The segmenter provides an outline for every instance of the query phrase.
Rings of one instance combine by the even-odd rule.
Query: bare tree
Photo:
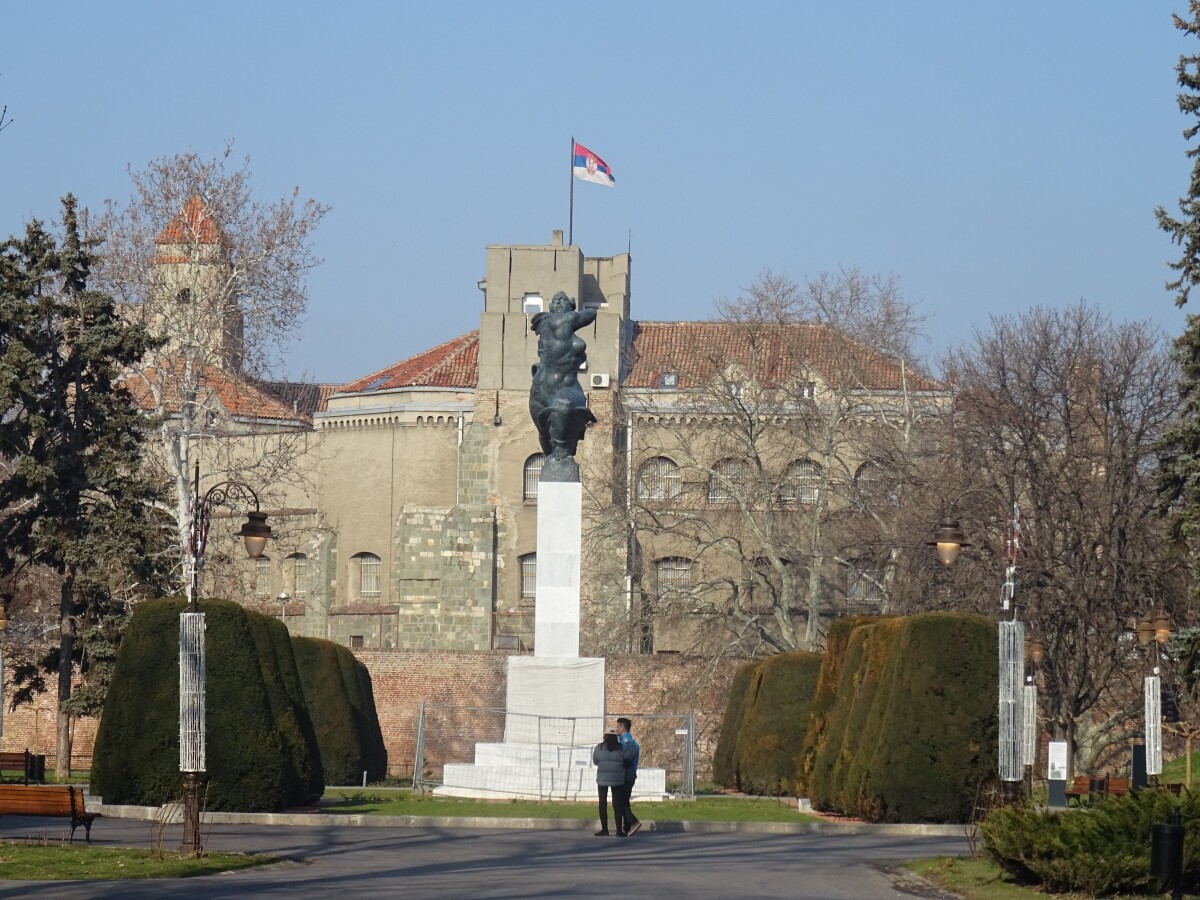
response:
[[[308,299],[307,272],[319,263],[310,246],[313,232],[329,208],[311,200],[299,201],[299,192],[269,204],[257,200],[251,191],[249,161],[233,166],[229,146],[209,160],[192,153],[163,157],[130,174],[134,193],[124,202],[109,201],[96,231],[104,241],[100,276],[105,286],[123,302],[126,315],[149,326],[165,342],[137,365],[130,385],[145,407],[158,415],[156,458],[173,493],[180,553],[186,565],[189,510],[193,497],[192,469],[200,441],[207,466],[217,475],[233,475],[263,490],[259,494],[283,504],[288,491],[307,476],[299,461],[308,448],[307,429],[299,417],[260,385],[282,366],[282,353],[303,322]]]
[[[1017,595],[1021,616],[1046,646],[1044,703],[1055,738],[1067,740],[1085,766],[1112,740],[1121,721],[1122,698],[1111,693],[1123,680],[1143,674],[1130,624],[1162,604],[1186,620],[1185,569],[1167,540],[1163,520],[1155,513],[1153,479],[1156,441],[1177,415],[1176,372],[1163,336],[1147,323],[1114,323],[1094,308],[1082,303],[1065,309],[1035,308],[1019,316],[993,318],[989,329],[976,332],[973,344],[949,354],[945,367],[956,374],[960,397],[951,433],[955,450],[938,484],[930,486],[950,502],[964,489],[971,490],[953,510],[976,545],[949,573],[951,589],[931,592],[936,602],[995,614],[1002,579],[1008,482],[1012,478],[1021,510],[1021,539]],[[1113,706],[1117,715],[1099,714],[1105,706]]]
[[[611,529],[622,525],[630,536],[633,575],[643,579],[634,618],[641,626],[646,650],[653,628],[684,634],[689,652],[755,654],[821,646],[820,613],[838,610],[848,595],[874,604],[887,602],[899,552],[889,541],[906,498],[904,468],[950,395],[914,366],[912,347],[922,320],[900,294],[896,280],[847,269],[800,284],[767,270],[735,300],[719,302],[717,322],[646,326],[635,339],[632,375],[621,396],[633,431],[626,517],[610,516]],[[669,390],[645,380],[667,370],[679,375],[679,383]]]

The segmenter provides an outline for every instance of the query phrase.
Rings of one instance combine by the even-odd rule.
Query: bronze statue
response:
[[[539,363],[532,367],[533,376],[529,402],[530,413],[538,429],[541,447],[546,457],[542,472],[542,481],[578,481],[578,468],[573,458],[587,427],[597,420],[587,407],[584,393],[578,379],[580,368],[586,360],[586,342],[573,333],[595,321],[597,310],[590,308],[576,310],[575,300],[558,291],[551,300],[549,311],[533,315],[530,328],[538,335]]]

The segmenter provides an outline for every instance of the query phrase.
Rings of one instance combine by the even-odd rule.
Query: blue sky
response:
[[[231,138],[238,156],[248,155],[262,199],[275,199],[294,188],[333,206],[314,242],[325,262],[311,277],[311,304],[302,339],[287,352],[292,377],[347,381],[477,327],[487,243],[548,243],[552,229],[567,227],[571,136],[607,159],[618,182],[614,189],[576,182],[574,239],[588,255],[612,255],[633,246],[633,316],[645,320],[708,318],[715,298],[734,295],[766,265],[800,280],[845,264],[894,275],[928,316],[926,354],[933,358],[994,315],[1087,299],[1120,320],[1151,318],[1173,336],[1185,322],[1164,287],[1176,249],[1154,223],[1155,205],[1174,206],[1190,176],[1173,68],[1180,52],[1200,52],[1172,28],[1171,11],[1185,11],[1186,0],[1015,0],[1007,4],[938,2],[548,3],[108,2],[3,2],[0,97],[14,123],[0,135],[0,234],[16,233],[31,216],[52,217],[67,190],[92,208],[130,193],[126,167],[179,151],[216,152]]]

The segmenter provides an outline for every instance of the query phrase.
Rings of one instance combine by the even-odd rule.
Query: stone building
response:
[[[950,396],[940,383],[830,329],[798,325],[780,329],[769,342],[746,337],[756,331],[728,323],[632,321],[630,255],[589,258],[555,231],[549,246],[499,245],[487,247],[479,329],[343,385],[256,383],[231,377],[230,416],[243,423],[241,442],[250,449],[260,432],[298,434],[306,444],[295,464],[306,472],[268,511],[278,536],[263,562],[244,561],[215,543],[205,591],[248,597],[286,621],[292,632],[329,638],[362,650],[531,650],[538,479],[542,459],[527,400],[538,344],[529,322],[559,290],[597,311],[596,321],[581,332],[589,358],[579,377],[596,421],[578,450],[585,488],[584,646],[588,652],[686,652],[700,649],[702,633],[728,631],[717,609],[731,602],[742,621],[758,616],[736,587],[784,590],[783,606],[759,613],[803,623],[847,597],[881,603],[887,586],[879,572],[838,575],[831,559],[797,565],[795,548],[813,535],[796,524],[818,506],[822,516],[851,502],[833,499],[837,486],[869,481],[877,456],[863,443],[863,412],[936,411]],[[849,411],[823,443],[808,432],[782,430],[754,487],[739,473],[759,450],[743,449],[718,424],[770,393],[777,421],[809,421],[811,410],[832,403]],[[768,548],[748,548],[743,533],[761,528],[791,535]],[[222,327],[230,371],[236,375],[239,331]],[[704,551],[716,540],[737,535],[740,556]],[[659,615],[679,597],[688,598],[681,616]],[[744,651],[761,652],[763,642],[751,634]],[[222,265],[218,234],[209,264]]]

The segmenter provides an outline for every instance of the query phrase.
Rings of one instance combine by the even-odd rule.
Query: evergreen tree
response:
[[[1160,466],[1155,480],[1161,506],[1172,513],[1172,531],[1187,546],[1194,573],[1200,560],[1200,392],[1200,316],[1189,315],[1184,333],[1176,342],[1173,356],[1181,371],[1180,392],[1182,408],[1179,420],[1165,435],[1160,445]],[[1194,162],[1187,195],[1179,199],[1180,219],[1173,218],[1160,206],[1156,211],[1159,226],[1184,250],[1180,259],[1169,264],[1179,275],[1165,286],[1175,293],[1176,306],[1185,304],[1193,287],[1200,282],[1200,146],[1193,146],[1186,153]],[[1181,55],[1176,68],[1178,81],[1182,89],[1177,99],[1180,111],[1195,121],[1182,133],[1188,142],[1200,134],[1200,55]],[[1200,0],[1191,0],[1189,6],[1190,20],[1174,15],[1175,27],[1190,37],[1200,37]]]
[[[58,768],[64,776],[69,760],[69,725],[72,670],[80,649],[76,641],[78,622],[97,623],[112,613],[114,581],[152,583],[159,578],[160,491],[143,474],[141,451],[146,421],[121,383],[122,374],[154,344],[144,328],[121,320],[112,296],[88,289],[89,275],[96,260],[94,243],[81,237],[74,196],[63,197],[63,235],[60,242],[35,219],[22,237],[0,244],[0,454],[10,462],[11,474],[0,483],[0,577],[9,576],[22,567],[40,566],[55,573],[60,586],[59,646],[42,661],[58,673]],[[28,681],[25,697],[42,686],[40,672],[17,672]]]

